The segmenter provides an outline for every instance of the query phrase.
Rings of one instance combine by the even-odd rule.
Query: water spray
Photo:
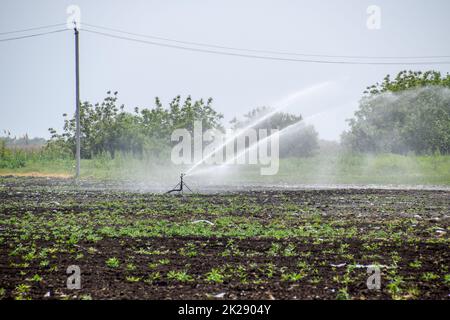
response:
[[[184,187],[188,189],[191,192],[193,192],[190,188],[184,181],[183,179],[186,174],[185,173],[181,173],[180,176],[180,181],[175,187],[168,191],[166,192],[169,194],[173,192],[178,192],[183,193],[183,191]]]
[[[241,129],[236,133],[228,138],[219,146],[206,155],[199,161],[189,168],[186,173],[189,174],[195,170],[199,166],[207,159],[211,158],[214,154],[223,148],[228,144],[233,141],[244,133],[249,129],[268,119],[278,112],[282,109],[290,105],[299,98],[304,97],[319,92],[333,84],[333,82],[328,81],[320,83],[301,90],[291,95],[284,99],[280,102],[275,104],[276,105],[274,109],[263,116],[252,122],[245,127]]]
[[[248,152],[260,146],[261,144],[266,142],[272,139],[272,134],[262,139],[248,147],[243,150],[231,158],[226,160],[226,161],[218,166],[215,166],[203,169],[198,169],[188,175],[208,174],[213,171],[217,173],[219,169],[220,170],[226,169],[230,165],[234,163],[237,159],[243,156]],[[306,125],[305,122],[306,121],[323,114],[324,112],[323,110],[322,112],[318,112],[307,117],[306,117],[300,121],[290,125],[282,129],[278,132],[279,137],[283,136],[295,130],[304,129]]]

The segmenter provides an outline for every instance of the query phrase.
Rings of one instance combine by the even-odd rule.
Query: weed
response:
[[[402,290],[401,286],[404,282],[402,277],[400,276],[394,276],[391,280],[387,285],[387,289],[388,291],[391,295],[393,299],[397,300],[401,298],[400,294],[401,294],[403,290]]]
[[[450,284],[450,274],[446,274],[444,277],[444,283],[446,284]]]
[[[31,287],[31,286],[24,284],[19,284],[14,290],[15,295],[14,299],[19,300],[25,300],[30,299],[26,296],[29,294]]]
[[[216,268],[213,268],[211,271],[206,274],[206,279],[208,282],[221,283],[224,281],[224,277],[220,270]]]
[[[348,289],[346,288],[343,288],[339,289],[337,294],[336,297],[337,300],[350,300],[351,298],[348,292]]]
[[[43,279],[40,275],[36,274],[31,278],[27,280],[35,282],[41,282]]]
[[[49,261],[47,260],[42,260],[39,264],[40,267],[48,267],[49,265]]]
[[[129,282],[138,282],[142,279],[140,277],[132,276],[126,276],[126,280]]]
[[[159,272],[153,272],[148,275],[147,279],[143,280],[145,281],[143,282],[150,283],[150,284],[161,279],[161,276]]]
[[[106,265],[111,268],[118,268],[120,264],[119,259],[115,258],[117,257],[113,257],[106,260]]]
[[[270,256],[274,256],[274,257],[279,255],[280,248],[280,244],[276,243],[272,243],[270,248],[267,253]]]
[[[291,257],[296,255],[296,246],[294,244],[290,243],[285,249],[283,253],[284,256],[287,257]]]
[[[421,267],[422,265],[421,261],[417,260],[416,260],[412,262],[408,265],[412,268],[413,268],[417,269]]]
[[[188,275],[186,271],[176,271],[172,270],[168,272],[167,277],[168,279],[172,280],[176,280],[180,282],[189,282],[195,280],[189,275]]]
[[[436,274],[431,272],[426,272],[422,274],[421,279],[425,281],[432,281],[437,279],[440,277]]]
[[[132,271],[136,270],[136,266],[132,263],[128,263],[126,266],[126,270],[128,271]]]
[[[300,280],[304,278],[305,276],[306,275],[302,273],[298,273],[292,272],[294,273],[283,273],[281,276],[281,280],[284,281],[288,281],[295,282]]]

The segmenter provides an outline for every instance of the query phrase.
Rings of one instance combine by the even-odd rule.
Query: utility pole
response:
[[[74,28],[75,36],[75,57],[76,89],[76,172],[75,176],[77,180],[80,175],[80,156],[81,151],[80,144],[80,103],[79,80],[79,32],[77,28],[76,23]]]

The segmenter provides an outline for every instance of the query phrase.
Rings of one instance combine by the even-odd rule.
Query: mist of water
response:
[[[232,157],[228,159],[223,163],[219,165],[212,165],[208,167],[204,168],[198,168],[190,172],[187,176],[208,176],[214,175],[214,176],[223,178],[225,174],[230,174],[239,170],[238,168],[234,170],[230,168],[230,165],[233,165],[236,161],[238,159],[245,156],[248,153],[253,151],[258,148],[262,145],[268,143],[272,139],[272,135],[268,135],[262,139],[242,150]],[[304,118],[300,121],[290,125],[278,131],[278,137],[280,138],[287,135],[297,133],[303,129],[307,126],[307,121],[319,116],[326,111],[322,111]],[[217,150],[218,152],[222,152],[222,150]],[[226,146],[222,146],[223,149]]]
[[[334,187],[381,188],[446,188],[437,180],[444,169],[449,167],[449,156],[426,159],[411,155],[392,154],[354,153],[345,151],[336,143],[331,147],[322,145],[317,154],[309,157],[281,158],[279,173],[273,176],[260,176],[258,165],[231,165],[237,159],[267,142],[271,137],[266,137],[248,146],[245,150],[241,150],[231,158],[226,158],[223,164],[201,166],[206,157],[211,157],[216,152],[223,150],[229,143],[234,142],[245,131],[259,124],[287,106],[293,104],[303,97],[319,94],[327,91],[329,83],[324,83],[295,93],[279,101],[274,110],[256,121],[249,124],[243,129],[227,139],[210,154],[205,155],[202,161],[190,166],[177,166],[172,164],[169,158],[161,165],[151,167],[147,164],[142,165],[137,162],[125,161],[123,173],[123,177],[129,177],[132,171],[138,172],[138,177],[132,184],[133,188],[140,186],[144,189],[168,190],[178,182],[180,172],[188,172],[185,182],[196,191],[207,192],[276,188],[330,188]],[[390,104],[395,104],[405,99],[413,103],[419,94],[435,89],[420,88],[398,93],[384,93],[374,97],[372,102],[375,108]],[[319,109],[322,111],[306,117],[301,121],[279,131],[279,136],[289,138],[290,134],[298,133],[313,118],[325,114],[336,106],[332,105]],[[450,89],[438,90],[438,99],[450,99]],[[137,181],[145,180],[141,184]]]
[[[334,82],[327,81],[322,83],[311,86],[307,88],[302,89],[286,97],[274,104],[273,109],[254,121],[251,122],[246,126],[227,138],[223,143],[214,149],[209,153],[203,156],[201,160],[195,163],[186,171],[186,175],[188,175],[192,172],[199,166],[215,154],[244,133],[249,129],[254,127],[273,116],[273,115],[297,101],[302,98],[312,95],[324,92]]]

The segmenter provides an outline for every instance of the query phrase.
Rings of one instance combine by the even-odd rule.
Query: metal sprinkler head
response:
[[[192,191],[187,184],[183,181],[183,177],[187,174],[183,173],[181,173],[180,176],[180,182],[172,189],[167,192],[168,193],[176,192],[180,192],[183,193],[183,190],[185,186],[191,193]]]

